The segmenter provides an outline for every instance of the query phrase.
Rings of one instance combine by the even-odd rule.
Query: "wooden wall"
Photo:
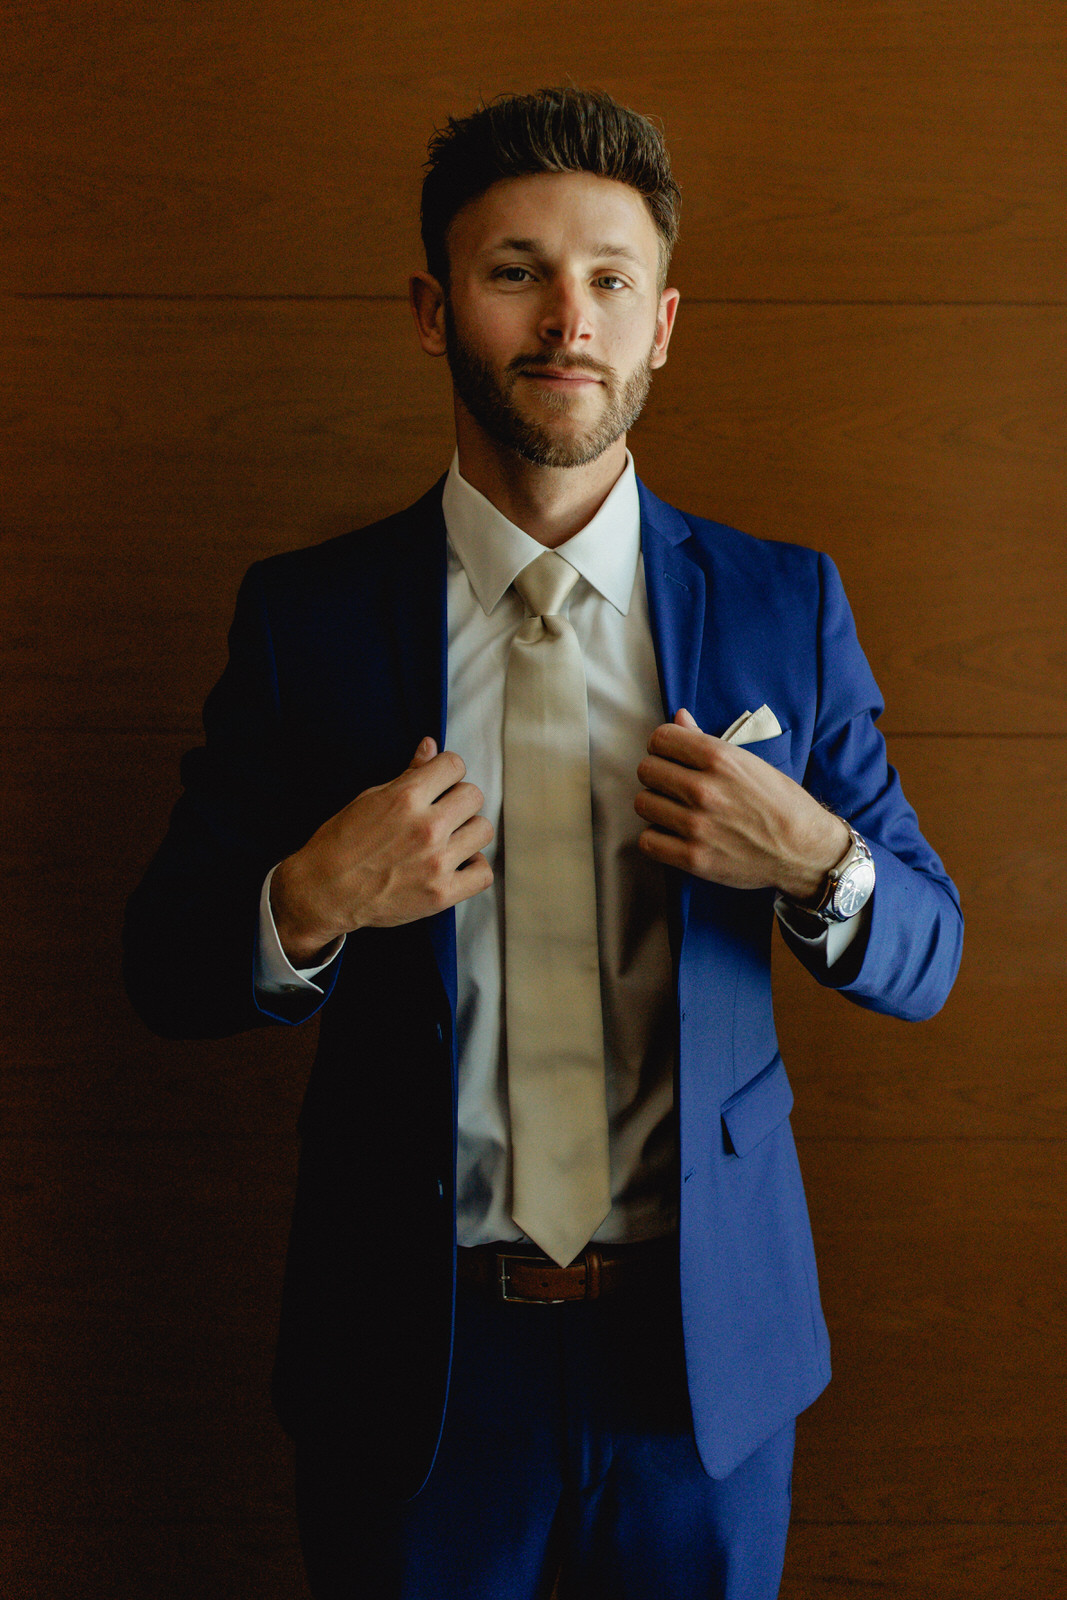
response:
[[[782,961],[779,1012],[835,1350],[836,1380],[801,1429],[785,1600],[836,1596],[998,1600],[1066,1593],[1064,1479],[1064,807],[1067,743],[1064,661],[1067,9],[1048,0],[631,0],[567,0],[531,13],[494,0],[165,3],[161,0],[23,2],[3,23],[2,449],[3,1015],[0,1590],[13,1600],[293,1598],[303,1592],[289,1506],[288,1455],[265,1402],[308,1034],[188,1046],[152,1040],[128,1012],[117,977],[120,908],[162,830],[204,694],[218,671],[235,585],[250,559],[357,526],[422,491],[450,454],[446,376],[416,350],[404,301],[423,146],[435,123],[486,95],[571,77],[663,117],[685,193],[679,329],[633,448],[651,487],[689,509],[830,551],[841,566],[888,709],[883,723],[910,796],[962,889],[969,926],[964,972],[937,1021],[914,1029],[850,1009]]]

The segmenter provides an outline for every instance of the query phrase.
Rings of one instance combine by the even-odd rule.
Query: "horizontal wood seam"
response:
[[[173,1130],[134,1128],[86,1128],[70,1131],[0,1132],[0,1149],[27,1146],[68,1146],[74,1144],[118,1142],[124,1145],[159,1143],[225,1145],[229,1144],[276,1145],[295,1137],[289,1125],[280,1125],[268,1132]],[[798,1146],[833,1144],[859,1146],[876,1145],[1005,1145],[1046,1146],[1067,1145],[1066,1136],[1035,1134],[1002,1135],[990,1134],[815,1134],[797,1133],[794,1138]],[[191,1045],[200,1044],[199,1040],[175,1041]]]
[[[791,1527],[826,1528],[847,1528],[851,1527],[886,1528],[1067,1528],[1067,1522],[1057,1519],[961,1519],[947,1518],[927,1519],[905,1518],[868,1518],[822,1519],[792,1516]]]
[[[0,734],[78,734],[97,733],[105,736],[186,737],[203,740],[203,731],[199,724],[168,724],[132,725],[101,723],[87,723],[84,719],[71,723],[43,722],[39,719],[7,720],[0,717]],[[905,739],[958,740],[1067,741],[1067,730],[1012,730],[1004,731],[992,730],[970,731],[881,729],[887,742]]]
[[[178,1529],[184,1527],[223,1527],[234,1526],[290,1528],[290,1513],[250,1515],[235,1511],[231,1514],[215,1515],[187,1515],[182,1517],[138,1516],[71,1516],[55,1521],[34,1515],[31,1526],[35,1532],[81,1528],[118,1529],[132,1527],[159,1529]],[[825,1520],[792,1516],[791,1528],[941,1528],[1006,1529],[1067,1528],[1067,1523],[1059,1520],[975,1519],[829,1519]],[[27,1518],[0,1517],[0,1530],[25,1530]]]
[[[241,293],[219,292],[183,293],[102,291],[9,291],[0,297],[20,301],[79,301],[171,303],[217,302],[222,303],[373,303],[407,305],[407,296],[402,294],[318,293]],[[1048,309],[1067,309],[1067,300],[958,299],[944,300],[883,298],[803,298],[713,297],[686,294],[683,298],[686,305],[751,307],[844,308],[885,307],[943,309],[947,308]]]

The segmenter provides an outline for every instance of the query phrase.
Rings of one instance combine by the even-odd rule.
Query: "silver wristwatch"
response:
[[[816,906],[803,908],[826,924],[846,921],[857,915],[869,899],[875,886],[875,868],[871,853],[863,839],[847,824],[851,837],[849,848],[839,862],[829,870],[823,896]]]

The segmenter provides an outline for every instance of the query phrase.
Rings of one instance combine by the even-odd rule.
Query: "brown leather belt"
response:
[[[647,1289],[670,1281],[677,1264],[677,1241],[674,1235],[640,1243],[589,1245],[575,1261],[563,1268],[530,1245],[496,1242],[457,1250],[457,1280],[487,1293],[494,1300],[516,1304],[552,1304],[591,1300],[623,1291]]]

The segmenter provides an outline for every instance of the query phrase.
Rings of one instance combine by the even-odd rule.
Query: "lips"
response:
[[[586,370],[536,369],[521,369],[520,376],[565,386],[569,385],[580,386],[594,384],[599,385],[604,381]]]

